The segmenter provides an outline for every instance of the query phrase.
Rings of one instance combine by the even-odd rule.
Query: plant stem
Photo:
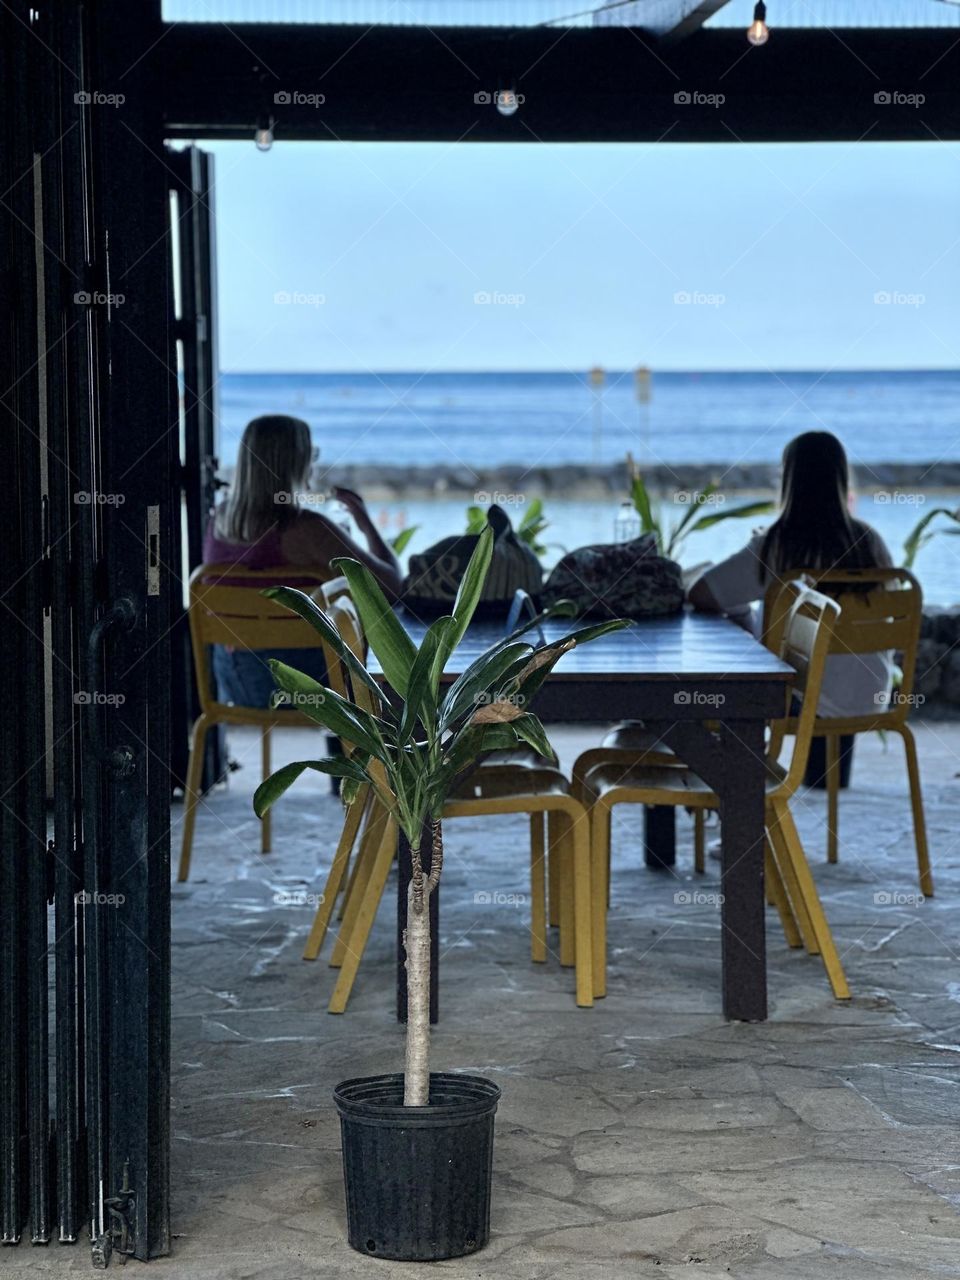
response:
[[[407,976],[407,1021],[404,1094],[404,1106],[427,1106],[429,1101],[430,977],[431,963],[429,901],[429,890],[424,892],[422,871],[419,884],[412,878],[408,889],[407,924],[404,932],[405,964]]]

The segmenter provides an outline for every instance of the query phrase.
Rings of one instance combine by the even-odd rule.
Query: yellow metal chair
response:
[[[603,995],[603,981],[593,968],[591,883],[592,879],[588,813],[570,792],[569,784],[559,770],[519,765],[512,769],[501,761],[495,767],[478,769],[444,807],[443,818],[519,813],[531,816],[531,855],[532,951],[534,960],[546,960],[546,906],[543,828],[532,825],[534,817],[548,815],[550,832],[558,847],[563,881],[570,891],[564,893],[561,927],[561,963],[575,966],[576,1002],[581,1007],[591,1006],[595,995]],[[344,1012],[395,855],[396,830],[374,799],[368,823],[376,823],[380,839],[363,844],[356,860],[352,886],[348,887],[343,924],[330,962],[341,969],[328,1009],[335,1013]],[[329,612],[346,644],[357,653],[362,647],[360,624],[352,602],[341,597]],[[370,693],[359,683],[351,690],[358,705],[372,711]]]
[[[278,726],[316,727],[314,721],[295,709],[254,708],[219,702],[213,693],[209,647],[215,643],[247,650],[318,648],[319,638],[312,628],[290,611],[261,594],[262,588],[286,581],[322,583],[322,574],[298,567],[251,571],[237,565],[202,565],[193,572],[189,585],[189,623],[201,713],[193,727],[184,801],[184,817],[178,881],[188,880],[197,808],[199,803],[206,736],[218,724],[249,725],[261,728],[262,775],[265,779],[271,771],[271,730]],[[270,847],[271,828],[269,812],[261,821],[261,851],[267,853]]]
[[[799,583],[789,583],[789,607],[785,612],[779,654],[796,670],[795,691],[803,697],[789,765],[784,769],[777,762],[782,735],[774,733],[767,757],[765,866],[768,892],[779,913],[790,946],[805,944],[809,953],[821,955],[835,997],[849,999],[849,990],[788,803],[803,781],[826,655],[840,610],[835,601]],[[641,767],[601,766],[588,773],[584,785],[593,802],[591,807],[594,881],[593,895],[595,964],[601,964],[605,949],[607,884],[612,808],[623,803],[684,806],[713,811],[720,808],[719,797],[691,770],[673,767]]]
[[[901,681],[889,699],[867,714],[848,717],[816,717],[812,731],[813,736],[826,738],[828,835],[828,860],[834,864],[838,858],[838,826],[841,736],[878,730],[898,734],[904,742],[921,891],[926,897],[934,894],[915,739],[907,720],[912,706],[916,663],[922,615],[922,590],[916,578],[904,568],[872,568],[860,570],[803,571],[803,575],[841,603],[842,611],[831,640],[829,655],[865,655],[889,651],[900,653]],[[786,612],[781,599],[782,584],[774,583],[768,591],[764,603],[764,642],[776,650]],[[795,733],[796,718],[779,723],[780,734]]]
[[[322,947],[331,917],[339,899],[341,904],[338,918],[343,918],[350,887],[364,854],[375,857],[378,848],[386,833],[381,821],[374,821],[371,812],[369,787],[361,786],[356,801],[345,809],[344,821],[321,898],[303,954],[303,960],[316,960]],[[344,667],[335,651],[321,637],[320,641],[326,663],[328,686],[345,699],[351,696]],[[325,612],[330,613],[335,601],[350,594],[346,578],[339,577],[326,583],[311,594]],[[360,833],[360,850],[351,870],[349,862]],[[353,746],[341,741],[341,749],[346,756],[352,754]],[[361,644],[356,655],[363,661],[365,654]]]
[[[384,825],[383,813],[371,805],[369,787],[362,786],[355,803],[347,808],[341,833],[303,954],[303,960],[315,961],[319,956],[335,909],[339,900],[338,920],[344,921],[349,903],[353,906],[332,952],[331,965],[340,968],[347,953],[347,938],[355,923],[362,896],[362,887],[368,880],[383,840],[396,839],[396,834]],[[321,639],[330,687],[344,697],[352,697],[344,667],[334,650]],[[484,771],[511,766],[534,766],[540,763],[532,750],[495,752],[484,764]],[[340,577],[325,584],[312,595],[329,615],[335,600],[350,594],[347,579]],[[544,832],[543,813],[530,815],[532,848],[543,850]],[[359,626],[350,632],[355,654],[362,661],[367,657]],[[535,936],[531,942],[535,960],[546,960],[545,941]],[[560,949],[563,958],[570,947],[565,939]],[[356,858],[350,863],[359,832],[360,838]],[[341,743],[344,754],[353,752],[349,743]],[[550,833],[551,848],[556,841]]]
[[[658,736],[640,721],[625,721],[613,727],[605,736],[599,747],[590,748],[580,754],[575,761],[572,770],[572,788],[575,795],[583,801],[585,796],[584,784],[587,775],[599,766],[637,768],[649,765],[656,766],[683,767],[683,762],[667,744],[659,740]],[[695,871],[703,874],[705,867],[705,821],[704,810],[694,809],[694,841]]]

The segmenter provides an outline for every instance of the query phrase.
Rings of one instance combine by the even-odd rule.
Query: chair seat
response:
[[[675,757],[675,753],[657,733],[638,720],[627,720],[613,727],[602,739],[601,748],[635,751],[637,754],[655,752],[659,755]]]
[[[553,768],[552,762],[539,754],[529,747],[518,747],[490,752],[480,763],[482,768]]]
[[[516,770],[480,768],[469,776],[449,797],[449,802],[513,800],[530,797],[569,796],[570,785],[565,775],[558,769],[546,767],[539,768],[523,767]]]
[[[636,793],[635,799],[640,803],[716,808],[720,804],[717,795],[702,778],[691,769],[651,765],[624,769],[615,765],[601,765],[589,772],[585,781],[586,790],[593,796],[603,796],[615,791],[628,791]],[[767,764],[766,790],[768,794],[775,792],[782,786],[786,773],[778,764]]]

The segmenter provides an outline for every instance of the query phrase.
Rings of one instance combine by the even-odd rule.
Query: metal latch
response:
[[[147,506],[146,513],[146,596],[160,596],[160,506]]]

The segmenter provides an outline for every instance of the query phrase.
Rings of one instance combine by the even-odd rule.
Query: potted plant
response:
[[[493,1082],[465,1074],[429,1072],[429,998],[431,971],[429,898],[439,882],[443,859],[441,816],[447,795],[486,752],[527,744],[546,757],[555,758],[543,727],[528,705],[559,658],[573,646],[627,624],[620,619],[585,628],[536,648],[521,637],[549,614],[569,612],[562,603],[494,643],[445,689],[440,678],[472,619],[491,560],[494,533],[483,531],[462,579],[451,614],[432,623],[419,647],[414,645],[368,570],[352,558],[336,560],[333,566],[346,576],[361,624],[383,673],[384,689],[342,641],[334,623],[306,594],[287,587],[266,592],[311,623],[348,668],[355,693],[361,684],[376,712],[368,711],[278,661],[270,662],[279,687],[319,724],[351,745],[351,756],[304,761],[284,765],[259,787],[253,804],[259,816],[308,768],[341,778],[344,802],[353,803],[362,784],[369,786],[409,841],[412,859],[405,944],[408,994],[405,1071],[401,1074],[343,1081],[334,1092],[341,1119],[350,1245],[362,1252],[413,1261],[460,1256],[482,1247],[488,1238],[493,1125],[500,1090]],[[429,870],[425,870],[421,844],[425,829],[431,840]]]

